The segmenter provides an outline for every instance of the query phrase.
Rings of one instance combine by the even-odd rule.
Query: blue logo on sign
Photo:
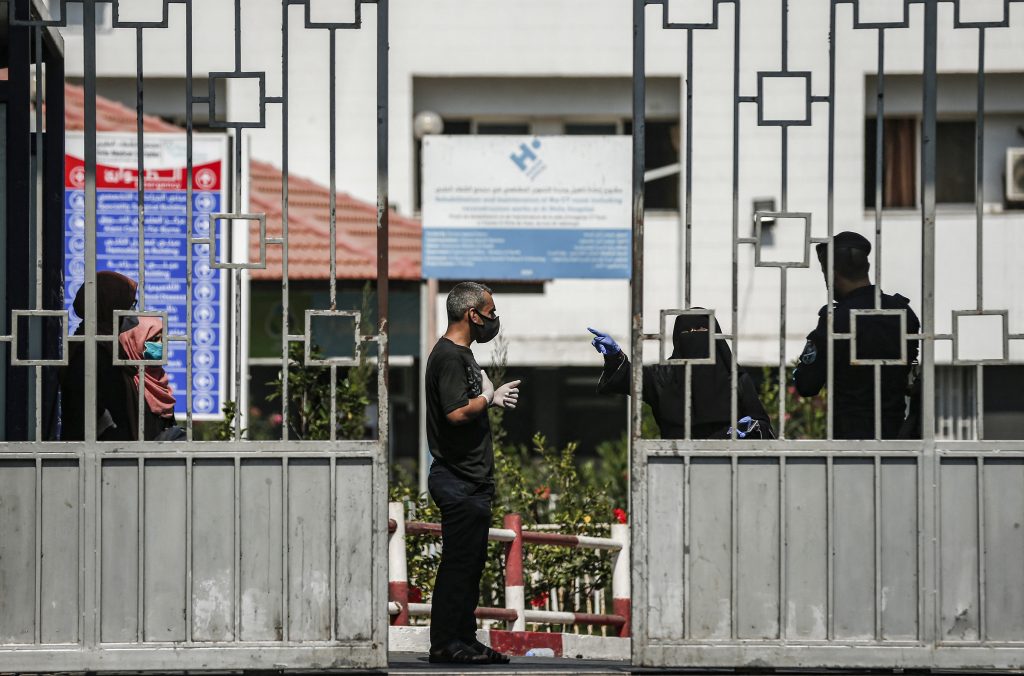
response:
[[[215,341],[215,333],[211,329],[205,328],[198,328],[193,333],[195,344],[206,346],[212,345]]]
[[[510,159],[530,180],[534,180],[546,167],[545,163],[541,160],[536,151],[540,149],[542,144],[540,140],[535,138],[530,144],[525,143],[521,143],[517,151],[510,154]]]
[[[197,368],[206,369],[212,368],[214,361],[214,356],[212,351],[208,349],[195,349],[193,357],[193,362]]]
[[[214,403],[212,397],[205,395],[198,395],[193,398],[193,410],[198,413],[209,413],[213,411],[214,407]]]
[[[214,320],[214,312],[212,308],[209,304],[198,304],[194,312],[194,319],[201,324],[208,325]]]
[[[215,206],[214,196],[208,193],[201,193],[194,198],[195,208],[201,212],[205,212],[207,213],[212,212]]]
[[[211,374],[204,372],[196,375],[193,380],[194,389],[200,392],[208,392],[212,391],[214,384],[213,378]]]

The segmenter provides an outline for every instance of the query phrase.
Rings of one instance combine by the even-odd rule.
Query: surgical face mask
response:
[[[475,308],[473,311],[483,320],[483,324],[478,324],[473,321],[471,315],[470,320],[471,338],[478,343],[486,343],[492,340],[498,334],[500,326],[500,318],[496,316],[488,317]]]
[[[144,359],[151,360],[158,360],[162,359],[163,353],[163,346],[162,342],[154,341],[145,341],[145,348],[143,354]]]

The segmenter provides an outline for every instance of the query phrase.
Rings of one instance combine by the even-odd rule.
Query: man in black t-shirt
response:
[[[428,446],[433,459],[428,482],[430,495],[441,510],[442,554],[432,598],[430,662],[471,664],[508,663],[510,659],[477,641],[475,611],[479,594],[479,585],[486,558],[487,540],[494,492],[492,439],[487,410],[491,405],[514,409],[519,397],[518,380],[495,388],[475,360],[469,345],[491,341],[498,333],[499,321],[490,289],[473,281],[456,284],[447,297],[448,328],[428,357],[425,378],[427,433]]]

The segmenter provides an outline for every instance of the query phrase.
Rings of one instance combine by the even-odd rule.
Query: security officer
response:
[[[834,439],[874,439],[874,367],[870,365],[851,365],[850,340],[835,338],[834,343]],[[868,278],[871,243],[858,233],[847,231],[834,235],[834,333],[849,333],[851,329],[850,309],[875,309],[875,287]],[[895,438],[908,435],[904,428],[908,374],[918,354],[917,341],[907,340],[907,365],[887,365],[881,367],[881,418],[882,438]],[[827,306],[821,308],[817,325],[809,335],[794,376],[797,390],[802,397],[817,395],[827,381]],[[900,359],[899,318],[895,316],[860,316],[857,320],[857,359]],[[882,293],[881,309],[905,310],[907,333],[919,333],[920,324],[906,297]],[[827,277],[827,244],[823,242],[815,247],[823,273]]]

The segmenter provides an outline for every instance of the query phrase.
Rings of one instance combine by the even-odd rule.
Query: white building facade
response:
[[[826,235],[831,204],[835,231],[855,230],[875,241],[874,138],[878,84],[879,30],[853,29],[855,9],[863,21],[902,21],[904,2],[865,0],[835,5],[834,180],[829,187],[830,4],[825,0],[788,1],[788,44],[783,48],[781,1],[667,0],[672,21],[705,22],[717,15],[718,29],[693,31],[693,82],[687,82],[686,30],[660,30],[662,7],[648,7],[648,170],[684,160],[687,95],[692,96],[692,192],[687,206],[684,172],[650,182],[645,250],[647,331],[655,332],[658,310],[684,306],[682,223],[689,205],[692,225],[692,305],[715,309],[726,332],[739,331],[734,349],[743,365],[780,364],[780,273],[776,268],[755,268],[753,245],[738,246],[738,277],[731,275],[734,196],[740,237],[752,237],[754,210],[810,213],[812,237]],[[392,0],[390,7],[390,199],[402,214],[418,213],[419,152],[412,122],[424,110],[440,114],[447,133],[572,134],[629,134],[631,114],[632,4],[626,0]],[[209,72],[239,70],[264,72],[267,96],[283,96],[287,76],[289,170],[327,185],[331,174],[329,133],[332,92],[329,31],[304,28],[305,12],[315,21],[351,21],[356,3],[318,0],[283,6],[279,0],[247,0],[240,5],[240,64],[236,64],[234,5],[229,2],[193,2],[192,76],[196,90],[207,92]],[[963,3],[964,20],[997,20],[1008,10],[1012,27],[986,30],[982,202],[984,309],[1007,310],[1008,334],[1024,334],[1024,212],[1006,201],[1006,149],[1024,146],[1024,3],[985,2]],[[954,4],[939,5],[939,100],[936,331],[950,334],[955,310],[976,309],[978,213],[974,194],[979,30],[954,28]],[[909,27],[885,30],[884,53],[887,176],[893,187],[880,218],[881,269],[872,268],[887,293],[902,292],[919,311],[921,302],[920,126],[923,7],[909,4]],[[585,327],[597,326],[628,343],[629,285],[627,280],[554,280],[538,285],[500,286],[496,299],[512,367],[597,366]],[[376,197],[376,8],[362,4],[362,29],[336,31],[334,110],[337,188],[369,202]],[[809,74],[810,125],[790,128],[784,173],[780,128],[758,125],[758,103],[739,104],[738,187],[733,189],[734,19],[740,8],[739,96],[758,96],[758,73],[785,69]],[[170,5],[168,29],[143,31],[147,112],[182,122],[186,70],[184,5]],[[795,361],[827,295],[812,253],[809,267],[788,271],[783,361]],[[136,67],[136,32],[111,28],[98,44],[99,93],[133,102]],[[266,127],[251,132],[251,156],[281,166],[285,146],[280,103],[266,103]],[[228,81],[220,92],[226,117],[252,117],[259,101],[250,82]],[[803,231],[780,219],[762,250],[783,260],[802,255]],[[72,27],[65,31],[68,76],[82,76],[82,40]],[[803,94],[767,93],[761,104],[802,115]],[[159,16],[161,2],[132,2],[132,12]],[[936,358],[941,365],[951,361],[951,342],[941,341]],[[1024,343],[1009,341],[1010,361],[1024,361]],[[282,10],[287,13],[288,58],[282,62]],[[735,283],[740,326],[729,326]],[[443,292],[435,308],[443,329]],[[480,348],[480,363],[489,362],[489,349]],[[197,106],[198,125],[208,113]]]

